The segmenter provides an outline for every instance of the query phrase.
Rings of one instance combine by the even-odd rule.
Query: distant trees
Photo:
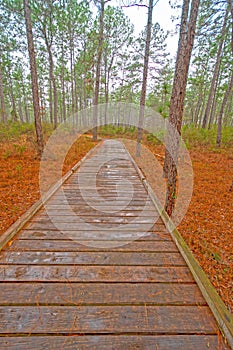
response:
[[[192,70],[189,75],[187,91],[186,106],[186,123],[191,122],[195,125],[210,129],[214,125],[219,125],[219,132],[222,124],[229,125],[233,124],[231,116],[233,108],[233,98],[231,88],[227,98],[225,97],[225,106],[222,113],[222,103],[231,81],[232,63],[231,40],[231,32],[232,20],[230,10],[230,5],[228,0],[221,1],[217,1],[202,0],[201,2],[198,20],[197,38],[194,51],[192,65]],[[218,115],[222,115],[221,119]]]
[[[93,5],[87,0],[27,0],[31,16],[38,83],[39,113],[42,122],[51,122],[54,126],[86,107],[114,101],[130,102],[148,106],[161,113],[164,118],[169,117],[172,91],[172,81],[174,73],[174,63],[169,58],[166,51],[166,43],[167,33],[156,23],[151,22],[150,26],[151,36],[149,45],[148,27],[135,37],[133,26],[120,7],[112,6],[111,2],[104,0],[96,0]],[[187,92],[184,100],[183,121],[187,124],[192,124],[197,127],[210,128],[214,125],[216,132],[216,143],[221,144],[221,129],[223,125],[233,125],[232,56],[231,42],[232,34],[232,19],[231,12],[232,0],[201,0],[197,24],[197,34],[192,55],[192,68],[189,73],[187,83]],[[24,16],[23,2],[16,0],[1,0],[0,6],[0,120],[6,123],[11,120],[22,122],[34,121],[34,112],[32,90],[32,81],[27,44],[26,24]],[[139,6],[150,7],[149,0],[139,2]],[[187,35],[188,27],[184,26],[183,36]],[[107,122],[107,106],[104,118]],[[138,5],[133,0],[128,4]],[[139,144],[141,137],[141,133],[139,128]],[[146,74],[148,83],[144,83]],[[180,97],[183,99],[183,89]],[[93,11],[95,5],[98,10]],[[155,5],[156,1],[150,1]],[[189,6],[191,12],[191,0]]]
[[[226,107],[228,101],[233,88],[233,67],[231,67],[231,71],[229,80],[228,85],[225,91],[225,92],[220,109],[218,119],[218,129],[216,142],[219,147],[221,145],[222,133],[222,122],[224,111]],[[228,3],[231,16],[231,52],[232,56],[231,58],[233,62],[233,4],[232,0],[228,0]]]

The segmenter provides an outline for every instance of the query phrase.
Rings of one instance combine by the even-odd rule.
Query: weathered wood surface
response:
[[[99,249],[94,246],[91,246],[92,242],[106,242],[106,240],[101,241],[95,238],[93,231],[92,233],[93,239],[87,239],[80,244],[78,242],[70,240],[15,240],[9,248],[9,252],[13,250],[22,252],[27,251],[71,251],[75,252],[90,251],[99,251]],[[129,237],[127,242],[127,235],[122,241],[114,239],[109,240],[112,245],[111,251],[124,252],[177,252],[177,248],[173,241],[139,241],[131,242]],[[109,248],[103,248],[101,249],[109,251]],[[120,246],[116,246],[119,242]]]
[[[55,336],[12,337],[0,338],[0,348],[4,350],[14,350],[37,349],[43,350],[46,349],[52,350],[59,349],[66,349],[91,350],[95,349],[102,350],[124,350],[129,349],[158,350],[177,350],[216,349],[225,349],[225,346],[220,343],[219,338],[215,335],[161,335],[157,336],[141,335],[107,335],[77,336],[73,335],[69,337]]]
[[[169,284],[165,283],[138,283],[134,282],[128,283],[82,283],[84,284],[65,282],[61,283],[41,282],[36,283],[24,282],[18,283],[9,281],[6,283],[1,283],[0,305],[38,305],[38,303],[41,305],[86,305],[90,304],[101,305],[165,305],[207,305],[201,294],[199,289],[195,283],[188,283],[184,284],[178,283]],[[17,289],[17,298],[16,296]]]
[[[190,271],[158,214],[140,179],[131,159],[122,144],[116,141],[107,141],[83,163],[83,167],[72,175],[54,195],[46,203],[46,209],[41,209],[0,253],[0,349],[107,349],[121,350],[130,349],[228,349],[219,331],[217,324]],[[97,191],[99,198],[92,198],[92,192]],[[84,177],[77,179],[80,171]],[[92,177],[96,177],[94,186]],[[127,180],[131,185],[123,183]]]

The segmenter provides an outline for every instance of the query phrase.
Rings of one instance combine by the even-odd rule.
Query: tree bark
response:
[[[144,62],[143,71],[143,78],[141,94],[140,99],[140,104],[139,121],[138,128],[137,143],[136,156],[139,157],[140,155],[141,142],[143,133],[143,124],[144,120],[145,102],[146,98],[147,80],[148,75],[149,59],[150,54],[151,32],[152,24],[153,4],[153,0],[149,0],[148,12],[147,27],[146,41],[145,50]]]
[[[217,146],[221,147],[222,133],[222,124],[223,114],[229,97],[233,87],[233,69],[232,71],[230,81],[227,89],[224,95],[224,97],[221,106],[218,118],[218,129],[216,142]]]
[[[218,129],[216,142],[217,146],[221,147],[222,133],[222,123],[223,115],[227,102],[232,90],[233,86],[233,68],[231,71],[231,77],[229,82],[228,87],[225,93],[221,106],[218,118]],[[230,9],[231,17],[232,28],[231,43],[231,47],[232,57],[233,59],[233,5],[232,0],[228,0],[228,4]],[[227,8],[227,12],[228,14],[228,10]]]
[[[64,74],[65,76],[64,68],[65,64],[64,59],[64,52],[63,39],[62,42],[62,71],[61,78],[62,94],[62,111],[63,121],[66,121],[66,106],[65,83],[65,79]]]
[[[24,121],[22,107],[22,103],[21,98],[20,96],[18,102],[19,114],[21,123],[25,122]]]
[[[24,79],[22,79],[22,84],[23,98],[24,110],[25,114],[26,122],[29,123],[29,116],[27,104],[25,89],[25,86]]]
[[[44,40],[46,41],[46,45],[49,57],[50,74],[51,84],[52,82],[53,100],[53,120],[54,128],[58,127],[57,126],[58,119],[57,114],[58,116],[57,99],[57,92],[56,79],[54,73],[54,67],[53,56],[51,48],[51,46],[48,42],[47,38]],[[51,85],[50,88],[51,90]],[[50,96],[51,98],[51,95]]]
[[[13,88],[13,84],[11,74],[11,72],[9,68],[8,75],[10,88],[10,92],[11,102],[12,108],[11,115],[13,119],[13,121],[17,121],[18,117],[17,114],[15,98]]]
[[[93,141],[97,141],[97,134],[98,114],[98,110],[100,82],[101,65],[103,48],[103,41],[104,21],[104,13],[105,1],[101,0],[101,5],[99,23],[99,31],[98,50],[97,59],[96,72],[95,85],[94,98],[93,119],[93,126],[94,124],[93,133]]]
[[[170,217],[174,211],[176,194],[177,172],[177,168],[179,147],[183,113],[188,73],[192,50],[194,42],[197,18],[200,0],[192,0],[190,13],[190,17],[189,14],[190,0],[184,0],[183,4],[181,21],[180,34],[174,78],[170,105],[169,120],[168,134],[167,141],[167,145],[164,164],[164,170],[167,177],[167,188],[165,209]],[[176,133],[173,133],[175,129]]]
[[[6,123],[7,121],[6,110],[5,105],[4,88],[3,81],[2,70],[1,53],[0,51],[0,93],[1,109],[1,118],[3,123]]]
[[[28,0],[23,0],[24,10],[24,15],[25,19],[27,36],[29,56],[30,62],[30,67],[32,83],[33,106],[34,112],[35,124],[37,140],[38,147],[38,151],[39,155],[41,155],[43,150],[43,138],[41,121],[40,114],[39,98],[38,81],[37,73],[36,60],[34,46],[32,29],[31,18],[31,11],[29,5]]]

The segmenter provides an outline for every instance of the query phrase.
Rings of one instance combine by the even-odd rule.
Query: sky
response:
[[[174,34],[176,25],[180,21],[172,22],[171,17],[178,14],[179,15],[181,10],[172,10],[169,4],[169,0],[159,0],[158,4],[154,7],[153,14],[153,23],[158,22],[165,31],[169,30]],[[143,30],[147,23],[147,8],[142,7],[138,7],[134,6],[136,7],[123,8],[124,12],[128,16],[135,27],[135,33],[138,34],[142,30]],[[167,44],[168,50],[171,54],[171,58],[175,57],[177,49],[178,43],[178,34],[170,35],[167,40]]]

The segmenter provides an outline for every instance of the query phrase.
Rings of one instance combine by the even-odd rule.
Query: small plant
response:
[[[22,155],[25,151],[26,149],[26,145],[14,144],[13,145],[15,150],[21,157]]]
[[[5,159],[5,160],[9,158],[11,155],[11,151],[10,150],[6,150],[3,155],[3,159]]]
[[[220,253],[214,252],[212,254],[213,259],[217,261],[217,262],[221,261],[221,258],[219,254]]]
[[[21,174],[22,166],[23,165],[19,164],[17,165],[16,165],[15,169],[17,173],[19,178],[21,178]]]

